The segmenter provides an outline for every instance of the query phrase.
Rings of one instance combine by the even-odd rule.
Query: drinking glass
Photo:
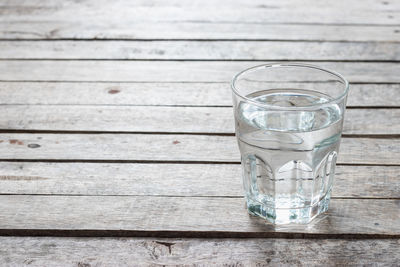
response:
[[[252,67],[239,73],[232,80],[232,89],[236,136],[241,154],[242,176],[248,212],[276,224],[295,223],[307,223],[328,209],[339,148],[349,84],[344,77],[337,73],[314,65],[294,63],[274,63]]]

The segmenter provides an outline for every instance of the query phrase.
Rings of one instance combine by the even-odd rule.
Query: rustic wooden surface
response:
[[[4,114],[0,118],[0,131],[8,129],[38,131],[77,131],[100,132],[149,132],[153,133],[166,132],[185,133],[234,134],[234,121],[232,107],[193,107],[115,106],[40,105],[5,105],[0,107],[0,114]],[[359,135],[392,135],[400,132],[400,109],[366,109],[347,109],[343,131],[344,135],[354,134]],[[366,124],[366,119],[371,122]],[[138,120],[142,124],[137,124]]]
[[[0,0],[0,158],[0,266],[90,266],[135,265],[322,266],[372,265],[397,266],[400,259],[400,7],[399,1],[338,1],[258,0],[128,1],[82,0],[54,1]],[[265,62],[290,60],[309,62],[336,70],[349,79],[351,85],[335,184],[329,212],[309,225],[273,226],[262,220],[247,215],[242,194],[238,148],[233,133],[233,121],[229,81],[238,70]]]
[[[171,163],[166,164],[154,163],[88,163],[30,162],[0,162],[0,167],[3,171],[0,177],[0,193],[5,194],[54,195],[127,195],[137,196],[141,195],[150,196],[198,196],[203,197],[210,196],[243,197],[242,181],[236,178],[240,170],[240,164],[188,164],[182,165]],[[365,166],[343,165],[339,163],[336,169],[335,180],[335,187],[333,191],[333,198],[362,198],[395,199],[400,193],[400,182],[398,178],[400,166]],[[199,174],[194,177],[193,173]]]
[[[144,236],[175,236],[189,237],[198,236],[221,237],[289,237],[298,236],[313,237],[317,234],[321,237],[397,237],[400,233],[400,216],[398,212],[400,201],[396,199],[336,199],[332,202],[328,213],[309,225],[280,225],[276,226],[266,223],[264,219],[248,216],[242,198],[216,197],[134,196],[64,196],[2,195],[0,199],[0,234],[21,235],[79,235]]]
[[[0,264],[4,266],[12,263],[16,265],[43,266],[113,266],[117,262],[123,265],[150,265],[154,266],[163,265],[185,265],[208,266],[212,265],[231,266],[263,266],[267,265],[280,266],[333,266],[362,265],[369,266],[373,263],[378,266],[397,266],[399,261],[398,252],[399,240],[375,239],[354,240],[328,239],[262,239],[258,238],[252,239],[196,239],[134,238],[89,238],[11,237],[0,237]]]
[[[0,60],[0,81],[72,81],[76,82],[85,81],[118,82],[226,82],[231,80],[233,75],[245,68],[260,64],[267,63],[263,61],[258,62],[250,61],[156,61],[124,60],[122,61],[106,60]],[[346,74],[346,78],[351,82],[362,83],[400,83],[400,65],[394,62],[333,62],[321,61],[318,65]],[[228,90],[227,97],[231,93]]]
[[[153,162],[174,163],[178,162],[185,163],[232,163],[239,164],[240,156],[235,136],[231,136],[180,134],[132,134],[120,133],[116,134],[70,133],[0,133],[0,160],[7,161],[62,161],[127,162]],[[338,164],[389,165],[400,165],[400,140],[391,136],[387,137],[344,137],[341,142],[341,149],[337,160]]]
[[[165,82],[161,83],[151,82],[146,83],[100,82],[58,82],[0,82],[0,104],[5,105],[13,104],[28,105],[87,105],[94,106],[98,105],[105,106],[185,106],[228,107],[232,106],[232,101],[228,94],[230,93],[229,82],[206,83],[186,82]],[[358,108],[362,107],[371,108],[385,108],[400,107],[398,99],[398,94],[400,91],[400,84],[380,84],[368,83],[358,84],[352,83],[347,104],[347,108]]]
[[[264,60],[297,60],[320,61],[324,60],[343,61],[357,60],[362,61],[370,60],[383,61],[400,60],[400,48],[397,43],[389,42],[316,42],[266,41],[210,41],[206,42],[196,41],[157,41],[80,41],[77,45],[77,41],[39,41],[35,42],[27,41],[5,41],[0,43],[0,59],[99,59],[172,60],[249,60],[257,61]]]

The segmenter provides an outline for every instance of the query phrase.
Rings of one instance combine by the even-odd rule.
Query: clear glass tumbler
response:
[[[328,209],[334,176],[336,161],[339,148],[346,102],[349,86],[345,78],[335,72],[311,65],[294,63],[274,63],[250,68],[239,73],[233,78],[232,85],[236,134],[241,156],[243,182],[249,214],[260,216],[275,224],[291,223],[307,223]]]

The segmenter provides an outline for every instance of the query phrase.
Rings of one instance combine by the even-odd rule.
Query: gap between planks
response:
[[[325,63],[326,62],[339,63],[343,62],[344,63],[399,63],[400,60],[341,60],[343,59],[337,60],[324,59],[318,60],[308,59],[304,60],[300,59],[288,59],[288,60],[272,58],[262,59],[225,59],[196,59],[192,58],[184,59],[112,59],[102,58],[72,59],[44,58],[46,59],[40,58],[0,58],[0,62],[3,61],[25,61],[23,60],[36,61],[50,60],[53,61],[97,61],[101,62],[105,61],[126,62],[168,62],[172,61],[177,62],[248,62],[248,61],[265,63],[266,62],[279,62],[283,63],[288,62],[299,62],[300,61],[305,63],[310,62],[310,63],[319,62]]]
[[[206,239],[217,238],[227,239],[232,238],[250,239],[263,238],[297,239],[326,239],[355,240],[373,240],[377,239],[386,240],[396,240],[400,239],[400,234],[370,234],[348,233],[341,234],[329,233],[315,233],[277,232],[249,232],[227,231],[157,231],[135,230],[107,230],[91,229],[73,230],[51,229],[12,229],[14,228],[4,229],[0,228],[0,236],[5,237],[57,237],[102,238],[119,238],[123,237],[128,238],[202,238]]]
[[[4,103],[0,103],[0,106],[49,106],[47,107],[56,106],[63,106],[70,107],[68,106],[87,107],[143,107],[183,107],[183,108],[187,107],[216,108],[232,108],[232,105],[201,105],[179,104],[158,104],[154,105],[150,104],[72,104],[74,103],[68,104],[57,104],[35,103],[31,104],[17,103],[10,104]],[[346,110],[351,109],[400,109],[400,106],[383,106],[375,105],[373,106],[346,106]]]
[[[219,81],[215,80],[205,81],[159,81],[156,80],[152,81],[137,81],[133,80],[127,81],[116,81],[88,80],[90,81],[82,80],[28,80],[24,79],[16,80],[8,80],[0,79],[0,83],[56,83],[54,84],[60,83],[64,83],[77,84],[86,83],[90,84],[97,83],[112,84],[116,83],[137,84],[150,84],[154,83],[173,84],[193,84],[197,83],[212,84],[229,84],[229,81]],[[369,81],[364,82],[362,81],[353,81],[349,84],[368,85],[372,84],[377,85],[399,85],[400,82],[380,81],[371,82]]]
[[[0,193],[0,196],[66,196],[77,197],[81,196],[88,197],[144,197],[167,198],[187,198],[189,202],[191,198],[210,198],[233,199],[244,199],[244,196],[232,196],[204,195],[200,196],[176,195],[169,195],[135,194],[123,195],[125,194],[71,194],[67,193],[63,194],[51,193],[46,194],[42,193]],[[400,196],[398,197],[332,197],[329,199],[352,200],[358,199],[361,200],[400,200]]]
[[[221,165],[240,165],[240,162],[222,161],[211,161],[197,160],[199,161],[183,160],[179,161],[175,160],[119,160],[107,159],[103,160],[99,159],[47,159],[36,159],[22,158],[20,159],[0,159],[0,162],[13,162],[17,163],[19,162],[42,163],[107,163],[130,164],[180,164],[184,165],[191,164],[198,164]],[[340,166],[376,166],[393,167],[400,166],[400,164],[394,163],[340,163],[340,162],[335,165]]]
[[[0,133],[21,134],[56,134],[93,135],[113,134],[118,135],[130,134],[137,135],[178,135],[209,136],[219,136],[234,137],[236,133],[221,133],[199,132],[172,132],[174,131],[166,132],[160,132],[162,131],[154,132],[128,131],[102,131],[66,130],[50,130],[20,129],[0,129]],[[385,139],[400,139],[400,134],[342,134],[342,138],[356,138]]]
[[[121,38],[115,39],[109,38],[105,39],[99,38],[81,38],[77,39],[69,38],[45,39],[31,39],[27,38],[21,39],[16,38],[14,39],[0,38],[0,42],[70,42],[134,42],[197,42],[269,42],[273,43],[276,42],[295,43],[299,42],[312,43],[335,43],[339,44],[343,43],[356,44],[395,44],[400,43],[400,40],[396,41],[369,41],[347,40],[330,40],[326,41],[322,40],[302,40],[300,39],[296,40],[274,39],[269,40],[261,39],[197,39],[161,39],[157,38],[151,39],[137,39],[133,38],[131,39]]]

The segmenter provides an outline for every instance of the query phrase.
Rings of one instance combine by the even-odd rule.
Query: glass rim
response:
[[[243,70],[236,74],[233,78],[231,82],[231,88],[233,93],[254,105],[270,109],[279,110],[313,110],[325,107],[330,105],[333,103],[337,103],[344,99],[347,95],[349,90],[349,82],[342,75],[337,72],[324,68],[311,64],[300,63],[290,62],[284,63],[273,63],[257,65]],[[331,75],[335,76],[341,80],[344,86],[343,91],[338,97],[333,98],[327,102],[314,104],[308,106],[300,107],[286,107],[267,104],[256,101],[241,94],[235,85],[239,78],[243,75],[247,73],[253,72],[262,69],[273,68],[275,67],[299,67],[311,69],[331,74]]]

